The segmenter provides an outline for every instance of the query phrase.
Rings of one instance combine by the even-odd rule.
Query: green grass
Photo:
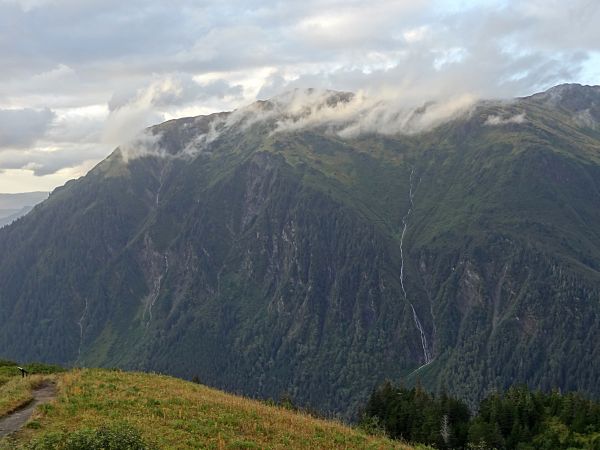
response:
[[[272,449],[294,448],[369,449],[406,449],[413,448],[399,442],[371,435],[337,422],[319,419],[306,414],[232,395],[200,385],[161,375],[92,369],[84,369],[57,375],[59,395],[57,399],[37,411],[30,422],[36,426],[27,426],[8,444],[16,447],[30,445],[36,442],[62,442],[72,435],[92,436],[95,430],[111,429],[125,426],[137,431],[145,442],[158,448],[178,449],[197,448],[222,449],[247,449],[251,448]],[[64,448],[51,446],[41,448]]]
[[[52,376],[34,375],[26,378],[22,378],[17,376],[13,376],[0,387],[0,418],[12,412],[31,401],[33,397],[32,396],[31,391]]]
[[[18,363],[8,360],[0,359],[0,417],[4,416],[8,414],[31,401],[32,399],[31,391],[47,379],[54,378],[48,375],[64,371],[64,369],[58,366],[39,363],[32,363],[27,365],[23,365],[32,376],[25,378],[21,378]]]

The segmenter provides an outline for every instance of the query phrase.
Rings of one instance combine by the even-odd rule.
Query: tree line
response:
[[[386,381],[373,392],[361,414],[361,426],[371,432],[382,432],[393,438],[413,443],[423,443],[439,449],[493,449],[544,450],[579,449],[600,450],[600,403],[586,398],[580,393],[561,393],[558,389],[548,393],[530,390],[527,386],[514,386],[503,392],[491,393],[479,403],[476,413],[472,413],[466,403],[449,395],[444,391],[437,395],[428,393],[419,385],[409,389]]]

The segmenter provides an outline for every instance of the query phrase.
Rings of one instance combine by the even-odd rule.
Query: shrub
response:
[[[29,364],[25,365],[25,369],[31,374],[49,374],[65,372],[67,370],[62,367],[58,365],[49,364],[34,362]]]
[[[149,450],[155,448],[145,443],[138,431],[134,428],[126,424],[118,424],[95,429],[83,429],[68,433],[50,433],[37,440],[29,446],[29,450]]]
[[[0,367],[15,366],[17,366],[17,363],[13,361],[4,359],[0,359]]]

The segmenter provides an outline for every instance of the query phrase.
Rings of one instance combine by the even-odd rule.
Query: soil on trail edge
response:
[[[54,383],[46,383],[32,391],[33,400],[23,407],[0,419],[0,438],[1,438],[21,429],[23,426],[31,416],[36,406],[40,404],[46,403],[56,396],[56,387]]]

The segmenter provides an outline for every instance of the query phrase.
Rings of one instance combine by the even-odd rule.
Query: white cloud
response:
[[[314,127],[323,127],[341,136],[347,138],[369,133],[396,134],[400,133],[409,134],[422,132],[456,116],[468,112],[475,102],[476,98],[466,95],[441,99],[437,102],[421,105],[416,105],[405,99],[402,91],[393,92],[389,90],[369,95],[363,92],[348,97],[344,94],[315,90],[296,90],[274,99],[275,107],[269,114],[284,118],[278,120],[275,131],[289,131]]]
[[[487,117],[483,125],[494,126],[498,126],[510,124],[522,124],[526,122],[526,117],[525,113],[520,113],[509,117],[505,117],[494,115]]]
[[[176,97],[181,88],[170,79],[156,81],[145,89],[138,91],[133,97],[125,100],[122,104],[118,103],[114,105],[106,121],[105,127],[102,138],[104,142],[116,146],[122,143],[129,141],[138,135],[142,129],[153,124],[161,121],[165,118],[161,113],[156,111],[155,104],[159,103],[169,96]]]
[[[418,42],[423,40],[427,36],[430,31],[429,26],[423,25],[418,27],[409,29],[405,31],[402,35],[405,41],[410,44]]]
[[[138,133],[127,141],[124,141],[119,147],[122,158],[126,163],[131,160],[147,156],[153,156],[165,158],[172,156],[160,145],[161,134],[153,134],[146,130],[143,131]]]
[[[313,89],[306,90],[296,89],[277,96],[265,102],[259,101],[224,115],[197,118],[194,122],[189,122],[184,126],[197,126],[200,131],[186,143],[184,148],[175,150],[166,148],[162,145],[163,135],[159,130],[153,129],[140,134],[120,148],[125,161],[147,156],[180,159],[193,158],[204,152],[211,152],[211,144],[216,141],[225,133],[242,132],[253,125],[260,124],[264,126],[263,132],[273,134],[316,128],[343,138],[353,138],[363,134],[375,133],[392,135],[397,134],[413,134],[428,130],[448,120],[462,116],[470,112],[476,101],[473,96],[463,96],[453,97],[416,107],[405,101],[401,92],[381,92],[377,95],[366,95],[363,91],[356,94]]]

